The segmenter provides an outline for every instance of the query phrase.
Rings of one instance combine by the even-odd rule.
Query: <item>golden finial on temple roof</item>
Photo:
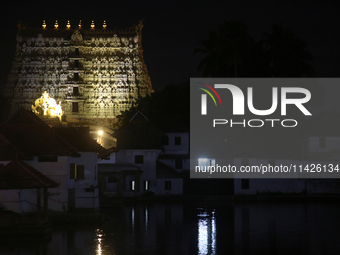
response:
[[[51,98],[48,93],[45,90],[41,97],[36,100],[34,105],[32,105],[32,111],[36,114],[41,116],[52,117],[61,117],[63,113],[62,110],[61,106],[61,102],[60,101],[58,105],[55,99]]]
[[[66,28],[67,26],[67,29],[70,29],[71,27],[69,19],[67,22]]]
[[[82,26],[81,21],[80,19],[78,26],[78,29],[81,29]]]
[[[42,25],[43,29],[46,29],[46,22],[47,21],[43,20],[43,24]]]
[[[95,28],[94,21],[95,20],[92,20],[91,25],[91,29],[94,29]]]
[[[59,26],[58,23],[58,22],[56,19],[54,26],[56,30]]]
[[[103,29],[106,29],[107,25],[106,24],[106,20],[104,20],[103,25]]]

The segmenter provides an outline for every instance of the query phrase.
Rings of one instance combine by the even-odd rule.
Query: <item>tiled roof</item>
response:
[[[137,123],[145,123],[149,121],[142,112],[138,111],[130,120],[130,122]]]
[[[155,125],[147,120],[144,115],[140,114],[135,115],[131,120],[131,121],[124,125],[120,128],[114,132],[113,136],[117,138],[117,150],[126,149],[162,149],[161,137],[165,134],[159,130]]]
[[[32,167],[23,162],[24,161],[15,160],[6,165],[0,168],[0,189],[20,189],[43,188],[54,188],[59,186],[58,184],[38,171]]]
[[[109,157],[110,155],[111,154],[118,151],[116,147],[112,147],[104,151],[102,151],[102,152],[98,154],[98,158],[104,159],[105,158]]]
[[[8,155],[0,155],[1,160],[10,160],[18,157],[17,150],[20,151],[28,157],[50,155],[63,156],[80,156],[76,149],[69,144],[63,139],[57,135],[54,131],[37,116],[33,113],[21,108],[20,108],[3,123],[0,127],[0,134],[10,142],[11,146],[5,143],[2,144],[4,150],[8,147],[18,149]]]
[[[63,127],[61,128],[53,128],[57,135],[61,136],[61,137],[74,147],[75,147],[77,151],[82,152],[95,152],[99,153],[105,151],[105,149],[101,146],[93,139],[90,136],[88,127]]]
[[[23,159],[28,159],[29,157],[17,147],[13,144],[7,139],[2,135],[0,133],[0,160],[3,161],[9,160],[14,160],[18,158]]]

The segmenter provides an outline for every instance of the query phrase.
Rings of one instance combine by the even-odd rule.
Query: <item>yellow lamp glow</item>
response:
[[[63,113],[62,110],[61,103],[60,101],[58,105],[56,101],[56,100],[48,96],[50,95],[45,91],[42,95],[41,97],[36,100],[34,105],[32,105],[32,110],[35,114],[39,115],[43,115],[49,117],[61,117]]]

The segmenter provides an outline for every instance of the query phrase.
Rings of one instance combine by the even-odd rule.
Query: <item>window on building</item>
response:
[[[175,158],[175,169],[182,169],[183,167],[183,160],[181,158],[177,158],[176,160]]]
[[[73,95],[78,96],[79,94],[79,88],[80,87],[76,86],[74,87],[73,88]]]
[[[149,190],[149,181],[144,181],[144,190],[147,191]]]
[[[165,190],[171,190],[171,181],[165,181]]]
[[[76,179],[85,179],[84,176],[85,178],[84,173],[85,175],[84,170],[84,165],[76,165]]]
[[[70,166],[70,179],[73,179],[78,180],[83,179],[85,178],[84,173],[84,165],[78,165],[74,163],[71,163]]]
[[[77,113],[78,111],[78,102],[72,102],[72,111],[73,113]]]
[[[74,63],[75,68],[79,68],[79,60],[75,60]]]
[[[130,190],[134,191],[135,189],[135,181],[133,180],[134,181],[130,181]]]
[[[249,179],[241,179],[241,189],[249,189]]]
[[[175,145],[181,145],[181,137],[175,137]]]
[[[143,164],[144,159],[143,161],[143,155],[135,155],[135,164]]]
[[[162,139],[162,145],[169,145],[169,137],[167,136],[163,136]]]
[[[198,166],[202,167],[215,166],[215,164],[216,160],[213,158],[198,158]]]
[[[171,190],[171,181],[165,181],[165,190]]]
[[[74,81],[79,81],[79,74],[80,73],[76,72],[74,74]]]
[[[76,164],[72,163],[70,165],[70,179],[75,179],[75,173],[76,169],[75,171]]]
[[[326,137],[319,137],[319,148],[326,148]]]
[[[79,48],[75,48],[75,55],[78,56],[79,54]]]

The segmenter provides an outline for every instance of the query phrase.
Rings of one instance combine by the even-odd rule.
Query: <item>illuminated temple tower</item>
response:
[[[132,27],[120,30],[116,29],[108,29],[105,20],[100,28],[96,27],[93,20],[88,30],[82,27],[81,21],[76,26],[68,21],[65,27],[61,28],[56,21],[53,27],[47,27],[45,20],[41,29],[31,28],[19,26],[17,37],[17,51],[5,91],[5,95],[11,102],[11,110],[13,111],[22,106],[27,109],[31,109],[32,104],[46,91],[50,97],[61,103],[62,109],[66,117],[67,121],[94,124],[108,125],[113,122],[113,119],[123,111],[129,109],[138,98],[143,97],[153,92],[151,83],[143,57],[143,51],[141,43],[142,29],[142,22]]]

